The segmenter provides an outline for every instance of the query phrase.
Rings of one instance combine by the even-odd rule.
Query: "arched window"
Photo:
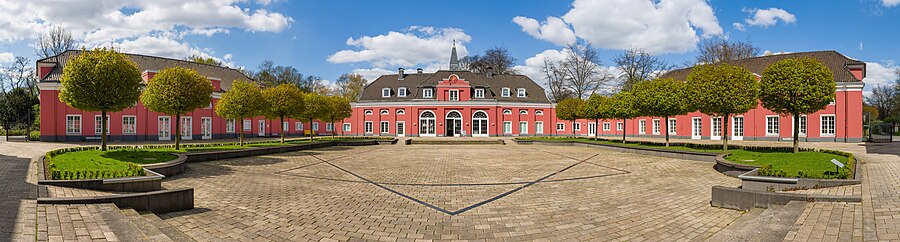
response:
[[[543,115],[543,111],[541,110],[536,110],[535,113],[535,115]]]
[[[505,109],[503,112],[504,115],[511,115],[511,110],[509,109]]]
[[[427,111],[423,112],[420,116],[420,118],[433,118],[431,119],[435,118],[435,116],[433,112],[429,111]]]
[[[373,113],[373,111],[371,110],[365,110],[364,114],[367,115],[372,115]]]
[[[526,110],[520,110],[520,115],[527,115],[528,113],[528,111]]]
[[[455,111],[450,111],[449,113],[448,111],[447,118],[461,118],[461,114],[459,112]]]
[[[384,109],[380,111],[380,114],[383,115],[387,115],[389,114],[388,110]]]
[[[399,115],[401,115],[405,114],[405,111],[403,109],[399,109],[395,112]]]
[[[436,121],[434,112],[428,111],[424,111],[420,114],[419,125],[419,134],[422,136],[435,136],[435,127]]]
[[[484,119],[488,118],[487,114],[485,112],[481,111],[477,111],[473,116],[473,119]]]

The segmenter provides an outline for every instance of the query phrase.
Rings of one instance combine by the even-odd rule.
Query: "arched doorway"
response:
[[[478,111],[473,114],[472,123],[472,137],[489,137],[488,128],[488,116],[486,112],[482,111]]]
[[[419,127],[419,136],[430,136],[432,137],[436,135],[435,129],[436,115],[431,111],[425,111],[420,114]]]
[[[462,119],[461,114],[457,111],[451,111],[447,113],[445,123],[446,130],[445,135],[449,137],[457,137],[461,136],[462,126]]]

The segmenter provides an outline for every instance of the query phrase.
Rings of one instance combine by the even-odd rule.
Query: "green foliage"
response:
[[[212,82],[207,79],[195,71],[191,69],[180,67],[172,67],[164,69],[159,72],[150,80],[146,89],[141,96],[141,100],[146,107],[151,111],[174,115],[180,115],[209,105],[211,101],[211,97],[213,90]]]
[[[60,101],[74,108],[85,111],[96,111],[113,112],[132,107],[141,94],[142,82],[141,73],[136,64],[127,59],[126,55],[105,48],[88,51],[83,51],[75,58],[68,61],[61,77],[61,88],[59,96]]]
[[[584,118],[597,120],[598,119],[606,119],[610,118],[607,112],[604,112],[604,106],[608,104],[605,104],[610,101],[609,97],[593,94],[586,102],[583,107],[582,114]]]
[[[601,106],[601,111],[607,117],[615,119],[627,119],[634,118],[640,115],[634,107],[634,97],[632,93],[628,92],[619,92],[610,99],[605,105]]]
[[[670,78],[661,78],[648,81],[639,82],[633,87],[634,105],[635,110],[642,116],[668,117],[685,114],[690,111],[687,106],[688,97],[684,82],[680,82]]]
[[[215,112],[220,116],[229,119],[242,119],[247,117],[251,117],[262,114],[267,105],[263,96],[260,90],[255,84],[249,82],[238,80],[232,82],[231,90],[226,91],[219,100],[215,107]]]
[[[28,140],[33,141],[39,141],[40,139],[40,131],[31,131],[28,135]]]
[[[188,57],[187,56],[186,60],[201,64],[211,65],[216,66],[224,66],[222,62],[216,60],[210,57],[204,57],[197,55],[192,55]]]
[[[263,97],[268,105],[267,106],[265,114],[270,118],[281,118],[287,116],[292,116],[301,113],[304,107],[304,93],[294,85],[290,84],[281,84],[273,88],[266,89],[261,91]]]
[[[752,72],[740,67],[724,64],[716,65],[703,65],[694,67],[694,68],[687,78],[687,83],[691,110],[697,110],[705,114],[712,116],[722,116],[730,114],[735,114],[744,113],[757,106],[758,100],[759,86],[756,77]]]
[[[343,120],[352,116],[352,109],[350,105],[350,101],[342,96],[327,96],[329,97],[324,97],[325,101],[325,109],[323,112],[323,117],[331,123],[335,123],[337,121]],[[335,132],[332,132],[333,137]]]
[[[0,96],[0,125],[8,129],[27,129],[33,124],[33,114],[32,110],[33,106],[39,103],[38,98],[25,88],[15,88],[4,95]]]
[[[568,98],[559,102],[556,106],[556,115],[558,119],[565,120],[573,121],[577,119],[582,117],[583,108],[585,104],[584,100],[577,98]]]
[[[833,74],[826,66],[814,59],[805,57],[803,58],[781,60],[767,67],[762,76],[760,97],[763,107],[779,114],[789,115],[813,113],[823,109],[834,100],[836,88]]]
[[[310,92],[304,94],[305,106],[303,110],[296,118],[303,120],[308,120],[310,124],[313,119],[319,119],[324,117],[327,115],[329,107],[327,97],[319,94]],[[312,132],[314,135],[315,131]]]

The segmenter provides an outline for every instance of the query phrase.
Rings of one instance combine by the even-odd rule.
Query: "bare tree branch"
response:
[[[742,41],[731,42],[727,40],[719,38],[705,39],[698,46],[699,53],[695,60],[699,64],[710,64],[748,58],[758,56],[760,50],[749,41],[740,42]]]
[[[652,55],[642,49],[634,48],[629,48],[621,54],[616,56],[614,59],[618,69],[624,73],[619,77],[622,81],[620,89],[624,91],[630,91],[634,85],[642,81],[653,79],[662,75],[669,70],[673,69],[673,66],[655,56]]]
[[[74,49],[77,44],[73,38],[71,33],[59,26],[52,26],[48,32],[38,37],[36,54],[41,58],[46,58],[51,56],[55,56],[67,50]]]

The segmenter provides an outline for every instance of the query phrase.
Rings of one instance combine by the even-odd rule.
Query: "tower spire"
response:
[[[453,44],[451,53],[450,64],[450,70],[453,71],[457,71],[460,69],[459,66],[459,62],[457,54],[456,46],[456,42],[457,41],[453,40]]]

